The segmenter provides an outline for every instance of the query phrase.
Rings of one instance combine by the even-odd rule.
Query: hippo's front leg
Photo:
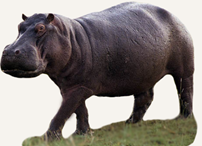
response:
[[[61,106],[58,112],[52,120],[50,126],[48,130],[45,134],[44,136],[45,140],[61,139],[62,137],[62,130],[64,125],[66,121],[74,112],[78,111],[77,108],[80,109],[79,107],[82,107],[85,100],[92,95],[92,90],[82,86],[78,86],[80,87],[73,88],[69,90],[62,91],[63,101]],[[84,108],[80,108],[82,109]]]
[[[85,100],[76,110],[75,112],[77,117],[76,116],[77,120],[77,126],[76,130],[74,134],[78,135],[82,135],[87,133],[91,130],[90,129],[88,121],[88,112],[85,104]]]

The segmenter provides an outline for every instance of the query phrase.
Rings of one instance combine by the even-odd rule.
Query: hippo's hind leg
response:
[[[90,129],[89,127],[88,118],[88,112],[85,104],[85,100],[76,110],[75,112],[77,117],[76,116],[77,120],[77,128],[74,134],[80,135],[88,133]]]
[[[151,89],[145,92],[138,95],[135,95],[135,101],[133,110],[132,114],[128,120],[127,119],[126,123],[136,123],[142,120],[143,117],[148,108],[153,100],[153,88],[151,88]]]
[[[180,104],[180,116],[182,116],[186,118],[187,117],[191,115],[192,115],[193,93],[193,75],[187,78],[174,77],[175,82],[178,92]]]

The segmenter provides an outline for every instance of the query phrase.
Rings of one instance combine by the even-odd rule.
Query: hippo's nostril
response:
[[[16,50],[15,53],[16,55],[20,54],[20,50]]]

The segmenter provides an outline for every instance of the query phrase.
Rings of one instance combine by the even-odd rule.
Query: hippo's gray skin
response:
[[[194,63],[192,39],[182,23],[170,13],[163,9],[155,6],[130,2],[121,4],[98,13],[93,13],[73,20],[56,14],[36,14],[30,17],[22,16],[24,20],[19,26],[19,35],[13,44],[6,46],[3,52],[1,63],[2,70],[6,73],[16,77],[34,77],[44,73],[50,77],[60,89],[63,99],[62,104],[58,112],[51,122],[50,126],[44,137],[48,139],[57,138],[62,136],[61,131],[67,119],[75,112],[77,116],[77,129],[75,133],[82,134],[89,132],[88,114],[85,102],[86,99],[93,95],[102,96],[119,96],[134,95],[135,101],[133,112],[127,123],[135,123],[141,120],[153,99],[153,87],[161,78],[168,74],[172,75],[174,79],[180,99],[180,115],[186,117],[192,114],[193,83]]]

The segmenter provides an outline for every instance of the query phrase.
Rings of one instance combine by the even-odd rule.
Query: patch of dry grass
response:
[[[135,124],[126,125],[125,122],[116,123],[109,125],[97,130],[93,130],[93,134],[84,136],[71,136],[67,139],[60,141],[55,141],[51,143],[46,143],[40,138],[31,138],[24,141],[23,146],[187,146],[191,144],[194,140],[196,135],[197,127],[195,119],[193,117],[188,119],[166,120],[165,121],[159,120],[143,121],[139,123]]]

